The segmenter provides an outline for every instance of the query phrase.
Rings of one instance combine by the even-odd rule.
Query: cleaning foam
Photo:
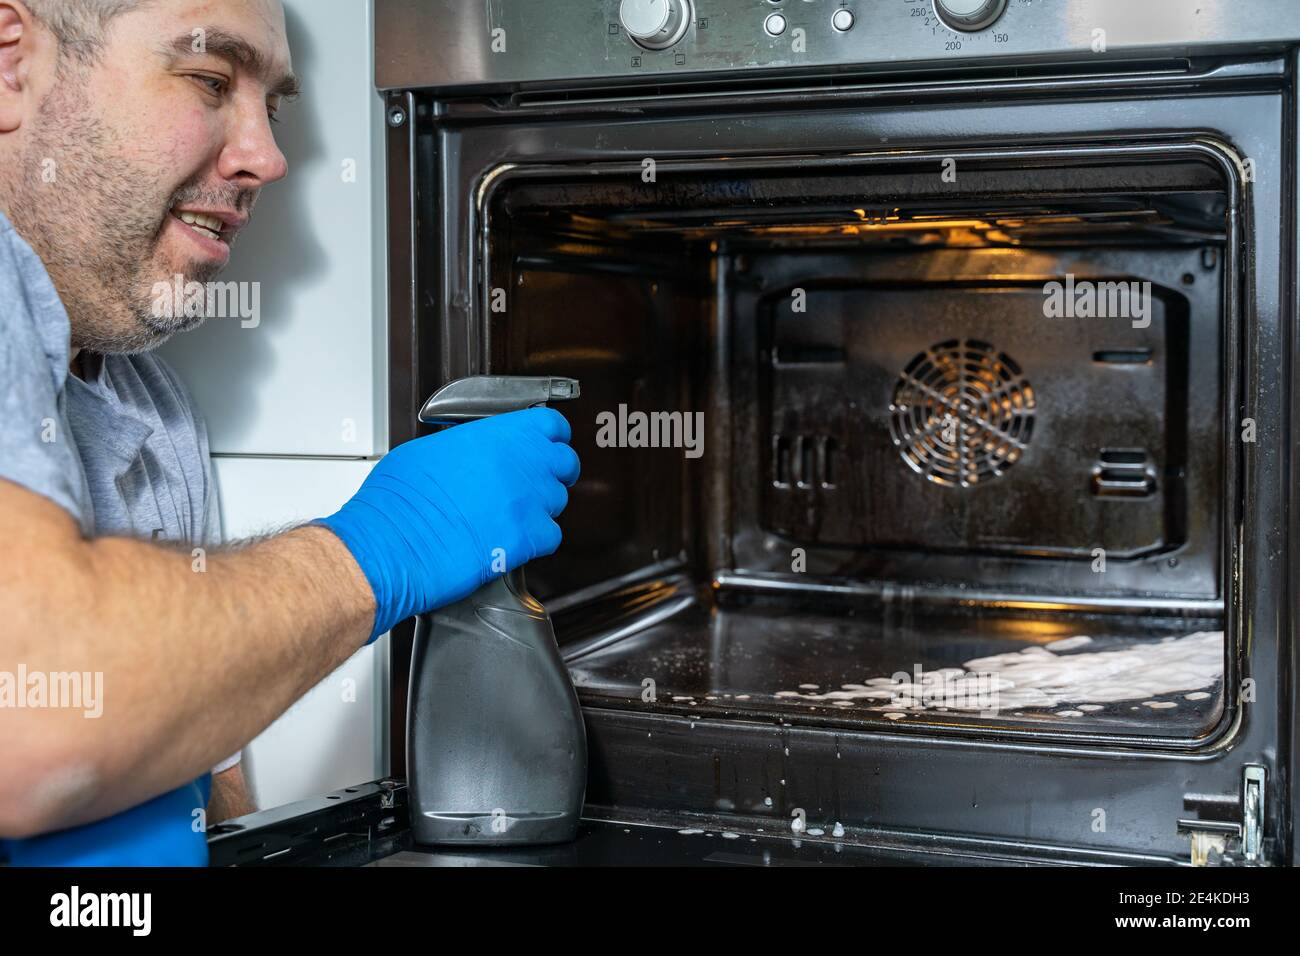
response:
[[[1208,631],[1154,642],[1136,642],[1124,648],[1091,651],[1092,637],[1078,636],[1020,650],[966,661],[962,668],[945,668],[893,678],[877,677],[842,685],[840,690],[818,693],[779,691],[777,697],[836,702],[879,701],[871,710],[883,711],[885,717],[896,720],[911,712],[939,709],[986,712],[1055,708],[1071,704],[1057,716],[1075,717],[1102,709],[1105,704],[1133,700],[1152,710],[1176,709],[1178,702],[1156,699],[1167,695],[1184,695],[1187,700],[1205,700],[1212,695],[1206,691],[1222,679],[1224,660],[1224,632]]]

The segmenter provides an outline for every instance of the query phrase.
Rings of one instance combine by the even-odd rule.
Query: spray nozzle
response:
[[[552,376],[503,376],[483,375],[463,378],[451,382],[439,389],[425,404],[418,417],[422,423],[444,425],[457,424],[518,410],[545,405],[549,402],[576,399],[580,394],[580,385],[577,379]]]

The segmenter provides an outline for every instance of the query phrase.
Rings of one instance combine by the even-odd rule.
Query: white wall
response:
[[[384,358],[386,346],[385,222],[383,196],[383,103],[373,88],[373,49],[369,0],[284,0],[294,67],[303,81],[304,97],[283,107],[276,137],[289,163],[289,177],[265,189],[220,281],[258,282],[261,315],[255,326],[235,318],[214,319],[169,344],[162,353],[179,371],[208,417],[213,452],[220,454],[370,457],[386,447]]]
[[[266,189],[221,281],[258,282],[261,309],[256,326],[245,327],[238,318],[210,320],[203,328],[175,339],[163,353],[186,381],[208,419],[226,539],[242,538],[331,513],[353,493],[386,445],[386,286],[382,101],[374,91],[371,0],[284,0],[294,65],[304,84],[304,97],[283,107],[276,137],[289,162],[289,177]],[[387,771],[387,638],[362,651],[298,703],[245,750],[245,767],[260,807],[269,807],[383,776]]]

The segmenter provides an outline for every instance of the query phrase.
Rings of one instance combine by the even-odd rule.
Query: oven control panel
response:
[[[1263,52],[1280,49],[1300,37],[1300,0],[561,0],[375,0],[376,80],[379,89],[499,89],[533,85],[593,87],[608,81],[664,83],[755,71],[773,74],[967,65],[1002,58],[1014,63],[1058,62],[1106,57],[1188,56],[1197,52]]]

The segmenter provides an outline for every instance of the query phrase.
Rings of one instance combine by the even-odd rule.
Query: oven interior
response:
[[[1052,733],[1154,742],[1202,740],[1224,720],[1225,375],[1234,319],[1230,296],[1232,196],[1222,169],[1196,150],[1173,147],[886,156],[511,168],[487,190],[481,217],[484,372],[578,377],[583,395],[564,406],[584,468],[564,516],[561,552],[528,566],[529,587],[546,603],[584,704],[901,731]]]

